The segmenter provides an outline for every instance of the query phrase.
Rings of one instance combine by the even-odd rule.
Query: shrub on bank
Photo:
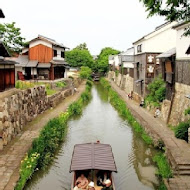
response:
[[[148,136],[145,131],[142,127],[136,120],[129,110],[126,106],[126,105],[125,101],[121,99],[117,93],[112,89],[109,83],[105,78],[101,78],[100,82],[104,88],[108,90],[108,95],[110,99],[110,103],[112,104],[122,117],[128,120],[129,124],[133,127],[136,132],[141,134],[142,137],[147,144],[152,144],[152,140],[151,137]]]
[[[182,122],[175,128],[174,129],[175,135],[177,138],[185,140],[187,143],[188,141],[188,129],[190,126],[190,121],[186,121],[188,122]]]
[[[39,169],[44,168],[49,165],[49,163],[53,160],[54,154],[61,142],[63,142],[64,138],[66,134],[67,126],[67,122],[71,116],[78,115],[82,113],[82,107],[84,103],[85,102],[89,101],[91,96],[90,92],[91,86],[92,88],[92,83],[88,82],[86,84],[86,88],[85,92],[82,93],[80,99],[69,106],[68,111],[60,114],[60,116],[49,121],[46,125],[41,131],[39,137],[34,140],[32,144],[32,147],[28,152],[25,158],[21,161],[20,178],[15,189],[18,190],[22,190],[24,187],[28,179],[30,179],[35,171]],[[84,101],[84,97],[85,95],[85,99]]]

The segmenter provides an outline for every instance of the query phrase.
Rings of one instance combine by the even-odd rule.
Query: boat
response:
[[[110,179],[112,183],[113,190],[117,190],[116,189],[114,181],[113,172],[117,173],[117,169],[113,154],[111,145],[107,144],[103,144],[98,142],[94,143],[76,144],[74,147],[70,168],[70,173],[73,172],[72,178],[71,189],[72,190],[73,190],[76,183],[77,178],[79,177],[81,173],[85,174],[90,184],[90,181],[93,181],[95,186],[95,190],[100,190],[104,187],[97,185],[97,173],[100,172],[109,172],[110,178]]]

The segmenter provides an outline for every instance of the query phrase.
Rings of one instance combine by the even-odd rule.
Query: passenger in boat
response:
[[[105,181],[108,179],[110,179],[110,175],[109,172],[105,171],[99,171],[97,174],[97,185],[100,186],[105,186]]]
[[[95,190],[94,183],[95,182],[91,181],[88,186],[88,190]]]
[[[111,179],[110,181],[109,179],[105,181],[105,187],[104,187],[100,190],[113,190]]]
[[[77,178],[76,183],[79,182],[80,182],[81,188],[82,189],[87,189],[88,183],[88,179],[84,176],[83,172],[80,176],[80,177]]]
[[[82,190],[81,187],[81,182],[76,182],[76,187],[75,185],[74,190]]]

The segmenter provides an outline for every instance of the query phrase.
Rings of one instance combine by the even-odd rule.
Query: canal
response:
[[[111,144],[113,151],[118,171],[114,176],[117,190],[142,190],[157,189],[159,185],[159,181],[155,175],[156,169],[155,165],[152,160],[152,157],[156,154],[156,150],[145,144],[141,137],[136,134],[126,121],[123,120],[109,102],[109,99],[106,92],[100,84],[95,84],[92,89],[92,99],[88,105],[83,110],[83,114],[79,117],[72,118],[68,123],[68,133],[65,141],[55,156],[54,162],[44,171],[39,171],[35,173],[30,181],[26,184],[25,190],[70,190],[72,174],[69,173],[71,158],[74,145],[78,143],[95,142],[99,139],[101,143]]]

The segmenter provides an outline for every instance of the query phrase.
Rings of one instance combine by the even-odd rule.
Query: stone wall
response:
[[[16,135],[20,133],[27,122],[31,121],[38,115],[42,113],[50,107],[54,107],[60,103],[64,98],[74,94],[74,88],[79,86],[83,80],[77,78],[64,89],[51,96],[47,96],[45,86],[39,86],[25,90],[12,89],[11,91],[6,91],[0,94],[0,150],[2,150],[4,146],[8,144]]]
[[[123,76],[119,73],[117,77],[116,76],[114,71],[109,71],[108,75],[108,79],[111,80],[113,80],[117,85],[118,86],[128,94],[132,92],[130,91],[133,91],[134,87],[133,89],[134,83],[134,79],[127,74],[128,75],[123,75]]]
[[[161,118],[166,124],[168,122],[171,111],[171,101],[167,100],[164,100],[161,106]]]
[[[39,114],[43,112],[47,109],[49,105],[48,103],[48,99],[46,95],[45,86],[39,86],[30,89],[24,90],[20,90],[15,94],[5,98],[2,98],[0,104],[0,150],[3,149],[3,146],[8,144],[8,142],[10,142],[13,137],[20,133],[26,123],[26,122],[30,121],[34,118]]]
[[[187,120],[190,119],[190,116],[185,116],[184,111],[188,108],[190,107],[190,99],[186,97],[186,95],[190,95],[190,85],[186,85],[181,83],[176,83],[175,86],[175,95],[174,97],[169,120],[169,124],[170,124],[174,126],[178,125],[179,123]]]

